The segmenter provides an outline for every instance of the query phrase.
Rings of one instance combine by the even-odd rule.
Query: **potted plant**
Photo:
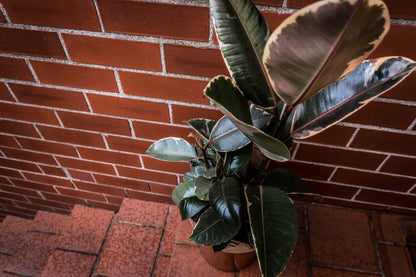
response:
[[[190,163],[191,171],[184,175],[184,182],[178,185],[171,196],[179,208],[182,219],[192,219],[195,223],[190,239],[200,245],[211,245],[215,251],[228,249],[238,241],[255,249],[263,276],[277,276],[283,271],[289,260],[297,240],[298,228],[296,210],[288,194],[295,193],[314,193],[307,184],[283,168],[268,169],[270,160],[282,162],[289,160],[292,139],[302,139],[319,133],[362,107],[373,99],[397,84],[412,72],[416,63],[404,57],[387,57],[370,60],[365,60],[388,32],[390,21],[386,5],[380,0],[326,0],[318,2],[296,12],[287,19],[272,33],[261,14],[249,0],[210,0],[211,11],[221,51],[231,77],[217,76],[210,81],[204,92],[224,115],[219,121],[197,118],[187,122],[191,129],[192,144],[181,138],[164,138],[151,145],[146,154],[152,157],[167,161],[185,161]]]

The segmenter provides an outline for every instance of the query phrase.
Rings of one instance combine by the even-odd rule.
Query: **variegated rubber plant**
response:
[[[235,240],[247,243],[255,248],[263,276],[277,276],[283,271],[289,260],[297,239],[298,227],[296,211],[288,193],[314,193],[307,185],[283,168],[267,169],[270,159],[282,162],[289,160],[292,138],[301,139],[317,134],[361,108],[373,99],[397,84],[410,74],[416,66],[415,61],[402,57],[388,57],[366,60],[370,53],[376,48],[388,31],[390,20],[386,5],[380,0],[326,0],[318,2],[296,12],[287,19],[272,33],[261,14],[249,0],[210,0],[211,11],[221,51],[231,77],[219,76],[211,79],[204,92],[225,116],[219,120],[195,119],[188,121],[194,141],[193,145],[181,138],[164,138],[154,143],[147,151],[147,155],[166,161],[190,161],[191,172],[184,174],[184,181],[173,192],[172,196],[180,211],[182,219],[192,218],[196,223],[190,239],[201,245],[212,245],[215,250],[221,250]]]

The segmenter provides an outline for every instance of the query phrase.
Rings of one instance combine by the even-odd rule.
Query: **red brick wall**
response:
[[[74,203],[116,210],[124,197],[164,202],[170,202],[170,193],[189,166],[156,161],[143,155],[148,146],[154,141],[166,136],[186,136],[188,131],[184,121],[195,117],[219,118],[220,114],[202,95],[202,90],[212,76],[227,73],[214,37],[207,0],[184,1],[70,0],[0,0],[0,218],[6,214],[31,217],[38,209],[68,214]],[[296,144],[293,161],[287,164],[290,169],[310,183],[324,198],[324,203],[412,213],[416,212],[416,73],[409,79],[344,122],[313,138]],[[373,57],[384,55],[403,55],[416,59],[414,44],[416,40],[416,3],[412,0],[388,0],[394,23],[389,35]],[[312,1],[300,0],[257,0],[271,27],[275,28],[290,13]]]

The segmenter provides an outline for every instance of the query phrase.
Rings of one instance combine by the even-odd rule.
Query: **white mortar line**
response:
[[[415,189],[416,187],[416,183],[405,193],[411,194],[411,191]]]
[[[391,23],[395,24],[406,25],[412,26],[416,26],[416,20],[401,19],[391,18]]]
[[[99,21],[100,27],[102,32],[106,32],[105,31],[103,23],[101,14],[99,8],[97,1],[98,0],[93,0],[93,1],[97,15]]]
[[[64,40],[61,33],[59,32],[57,32],[58,37],[63,48],[65,54],[68,60],[71,61],[71,59],[68,51]]]
[[[389,154],[380,164],[375,171],[376,172],[380,172],[382,168],[385,164],[390,158],[392,155]]]
[[[161,59],[162,71],[165,75],[167,72],[166,67],[165,56],[164,45],[161,41],[161,43],[159,43],[160,53]]]
[[[119,70],[115,69],[113,71],[115,78],[118,89],[120,94],[124,96],[124,92],[121,81],[119,76],[118,71]]]
[[[345,147],[350,147],[356,136],[360,130],[360,128],[356,128],[356,129],[348,142]]]
[[[36,82],[36,83],[40,83],[40,81],[30,61],[29,62],[29,58],[28,60],[26,57],[25,62],[34,78]]]
[[[4,82],[4,86],[5,85],[9,92],[12,96],[14,100],[18,103],[20,103],[20,102],[16,96],[15,95],[13,91],[9,85],[7,81],[2,81]]]
[[[406,130],[410,131],[414,131],[412,130],[416,125],[416,117],[413,122],[410,124]]]
[[[53,112],[54,112],[57,119],[60,125],[60,127],[66,128],[66,125],[65,127],[59,116],[56,110],[53,110]]]
[[[11,21],[6,10],[0,2],[0,10],[4,16],[7,22],[7,23],[11,23]]]

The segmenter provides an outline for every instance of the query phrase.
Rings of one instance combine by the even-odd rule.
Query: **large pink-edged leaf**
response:
[[[276,106],[278,99],[272,88],[265,71],[262,62],[264,47],[271,32],[266,22],[261,14],[255,6],[250,0],[210,0],[211,11],[214,21],[214,25],[223,57],[231,76],[235,81],[247,99],[260,106],[270,108]]]
[[[291,131],[291,136],[300,139],[306,138],[316,134],[322,131],[345,118],[358,110],[375,98],[393,87],[399,83],[411,73],[416,68],[416,63],[409,59],[401,57],[387,57],[374,60],[365,61],[353,72],[303,103],[297,106],[294,112]]]
[[[207,86],[204,92],[215,104],[220,111],[251,141],[256,144],[264,155],[271,159],[279,161],[287,161],[290,157],[290,153],[284,143],[253,126],[252,123],[249,107],[247,101],[238,88],[231,79],[225,76],[216,76]]]
[[[387,7],[381,0],[326,0],[315,3],[300,10],[284,21],[271,35],[265,47],[263,58],[263,62],[273,87],[281,99],[289,105],[294,106],[308,99],[332,83],[347,75],[363,62],[373,50],[377,47],[388,31],[390,22]]]

